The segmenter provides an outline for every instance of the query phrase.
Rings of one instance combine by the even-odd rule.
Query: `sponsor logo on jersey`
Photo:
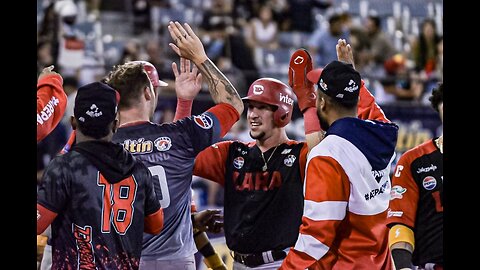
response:
[[[166,151],[170,149],[172,145],[171,139],[168,137],[158,137],[154,142],[154,144],[158,151]]]
[[[275,171],[271,172],[267,171],[263,172],[246,172],[244,175],[237,171],[233,171],[232,178],[234,185],[235,190],[238,191],[248,190],[249,191],[257,191],[261,190],[264,191],[277,189],[281,187],[282,183],[282,177],[279,171]]]
[[[422,167],[418,168],[417,172],[418,174],[431,171],[435,171],[437,168],[438,167],[433,164],[432,164],[428,167]]]
[[[194,116],[194,122],[199,126],[204,129],[210,129],[213,125],[213,121],[211,117],[205,114],[201,114],[203,115]]]
[[[291,167],[295,161],[296,159],[297,158],[293,155],[288,155],[287,158],[284,159],[284,163],[286,166]]]
[[[46,121],[54,114],[55,108],[56,107],[57,107],[60,101],[59,100],[57,97],[53,96],[48,102],[45,106],[41,111],[41,112],[37,114],[37,125],[41,125]]]
[[[257,95],[261,95],[264,91],[264,87],[261,85],[253,85],[253,94]]]
[[[431,190],[435,188],[437,183],[436,179],[432,176],[428,176],[423,179],[423,187],[427,190]]]
[[[384,193],[386,188],[389,183],[389,181],[386,181],[380,188],[376,188],[370,191],[370,192],[365,194],[364,196],[366,200],[367,201],[372,199],[378,195]]]
[[[145,140],[145,138],[138,138],[140,139],[132,140],[128,139],[121,143],[126,150],[133,154],[139,154],[150,153],[153,151],[153,147],[154,143],[153,142],[149,140]]]
[[[402,199],[403,197],[402,193],[403,194],[408,190],[399,185],[396,185],[392,187],[391,192],[390,191],[391,196],[390,200],[398,199]]]
[[[287,94],[283,95],[282,94],[281,92],[280,95],[280,102],[283,102],[289,105],[293,105],[293,99],[288,96]]]
[[[391,211],[391,209],[388,209],[387,216],[387,218],[392,217],[401,217],[403,215],[403,211]]]
[[[378,184],[383,176],[384,176],[385,172],[384,170],[372,170],[371,172],[377,182]]]
[[[292,149],[285,149],[280,153],[282,154],[286,154],[290,153]]]
[[[243,167],[244,163],[244,158],[242,157],[237,157],[233,160],[233,164],[236,169],[241,169]]]

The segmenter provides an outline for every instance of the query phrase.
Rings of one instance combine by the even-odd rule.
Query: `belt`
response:
[[[235,261],[243,264],[249,267],[255,267],[263,264],[270,263],[275,261],[280,260],[285,258],[287,254],[284,250],[272,250],[260,253],[248,254],[242,254],[235,252],[233,252],[233,257]]]

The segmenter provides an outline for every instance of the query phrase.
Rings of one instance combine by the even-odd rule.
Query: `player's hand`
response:
[[[310,55],[307,50],[303,49],[297,49],[292,55],[290,59],[289,69],[288,74],[289,80],[289,84],[292,88],[297,98],[299,108],[303,113],[307,108],[316,106],[316,96],[313,83],[312,83],[307,79],[306,74],[313,69],[313,64],[312,59]]]
[[[50,65],[50,66],[43,68],[43,69],[39,75],[38,80],[39,80],[45,76],[52,74],[56,74],[60,75],[57,72],[53,71],[54,65]]]
[[[202,74],[198,73],[198,69],[195,64],[191,69],[191,61],[182,57],[180,59],[180,70],[178,70],[177,65],[174,61],[172,64],[172,69],[175,76],[175,91],[178,98],[189,100],[193,100],[201,89],[202,85]]]
[[[171,36],[175,44],[169,42],[169,46],[180,56],[192,61],[198,65],[204,62],[208,58],[205,51],[204,47],[201,41],[186,22],[183,27],[179,22],[174,22],[170,21],[168,27]]]
[[[223,227],[223,215],[221,214],[221,210],[215,209],[208,209],[199,212],[193,213],[194,217],[193,219],[194,223],[193,222],[193,227],[201,231],[205,231],[213,233],[220,233]]]
[[[338,61],[341,61],[350,64],[352,64],[353,68],[355,68],[354,63],[353,52],[350,44],[347,44],[345,39],[339,39],[337,44],[336,47],[337,57]]]

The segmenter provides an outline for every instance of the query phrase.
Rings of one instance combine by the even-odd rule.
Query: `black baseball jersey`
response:
[[[52,251],[52,269],[138,269],[142,245],[142,236],[146,225],[145,220],[150,221],[147,216],[155,216],[162,213],[154,191],[151,174],[145,165],[135,159],[119,145],[111,143],[94,141],[80,143],[74,146],[70,152],[53,159],[46,169],[37,195],[37,226],[44,229],[37,230],[37,234],[47,227],[53,218],[51,239]],[[161,228],[161,218],[153,220],[157,233]]]
[[[388,215],[388,223],[390,227],[396,224],[403,224],[413,229],[415,237],[415,246],[412,261],[414,265],[422,265],[428,263],[434,263],[443,264],[443,155],[438,148],[432,139],[404,153],[398,161],[392,181],[390,208]]]
[[[247,143],[227,141],[215,144],[200,153],[195,162],[194,174],[219,183],[225,187],[224,200],[224,227],[227,245],[231,250],[242,253],[254,253],[272,250],[280,250],[293,246],[297,239],[303,211],[303,179],[307,150],[307,143],[291,141],[272,148],[264,153],[265,162],[262,157],[261,152],[255,142]],[[267,165],[266,171],[262,169]]]

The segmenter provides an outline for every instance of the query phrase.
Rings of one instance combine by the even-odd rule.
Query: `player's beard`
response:
[[[327,131],[330,126],[325,118],[326,117],[323,117],[319,107],[317,107],[317,115],[319,119],[321,129],[325,131]]]
[[[256,135],[254,135],[253,136],[252,131],[249,132],[250,137],[256,140],[260,140],[265,137],[266,133],[264,132],[263,131]]]

